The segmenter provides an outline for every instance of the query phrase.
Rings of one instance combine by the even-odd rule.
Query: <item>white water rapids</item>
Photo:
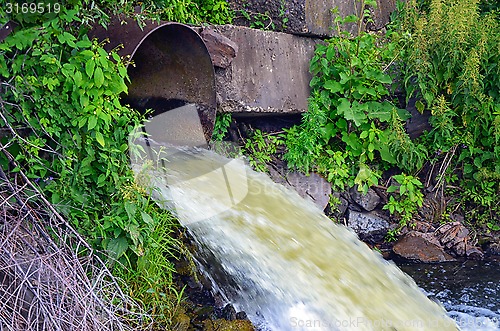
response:
[[[272,181],[267,175],[255,172],[240,159],[230,159],[201,148],[174,148],[164,143],[156,144],[154,132],[162,131],[161,123],[169,122],[155,119],[144,128],[150,135],[148,139],[132,139],[131,144],[137,152],[131,154],[132,166],[141,184],[155,189],[152,195],[160,205],[173,211],[199,244],[199,262],[227,299],[238,310],[245,311],[252,322],[263,330],[437,330],[458,330],[456,324],[439,305],[429,300],[412,279],[361,242],[352,232],[328,219],[311,201],[306,201],[297,194]],[[196,138],[192,141],[186,141],[186,145],[195,146],[203,141],[203,135],[187,132]],[[187,106],[182,112],[191,112],[195,119],[196,108]]]

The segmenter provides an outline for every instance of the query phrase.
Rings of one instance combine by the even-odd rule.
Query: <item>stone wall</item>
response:
[[[360,10],[360,2],[356,0],[278,0],[274,1],[260,0],[229,0],[231,7],[236,11],[237,15],[236,24],[241,25],[248,25],[250,24],[241,11],[245,11],[248,15],[256,17],[258,13],[267,15],[259,17],[267,24],[268,20],[272,20],[276,28],[288,33],[324,37],[330,37],[336,35],[336,30],[334,26],[334,16],[331,9],[337,6],[339,14],[343,17],[354,14]],[[378,30],[387,24],[389,20],[390,14],[395,8],[395,0],[377,0],[378,7],[372,11],[374,20],[371,29]],[[345,28],[354,32],[355,27],[351,25]]]

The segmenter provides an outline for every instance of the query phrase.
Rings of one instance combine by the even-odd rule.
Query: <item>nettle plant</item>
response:
[[[406,110],[398,108],[391,98],[389,89],[393,81],[388,72],[399,54],[399,46],[390,40],[390,35],[384,37],[364,31],[365,24],[370,20],[369,10],[365,6],[377,6],[375,1],[361,1],[362,17],[352,16],[335,19],[338,36],[318,45],[310,64],[310,70],[314,77],[310,83],[312,89],[308,111],[304,116],[301,127],[288,130],[287,140],[288,152],[285,157],[291,165],[309,171],[312,164],[317,164],[316,169],[335,182],[337,189],[347,185],[357,184],[359,189],[366,192],[370,186],[377,184],[383,169],[394,164],[410,171],[422,166],[426,154],[425,149],[410,140],[403,127],[404,121],[410,117]],[[341,30],[341,26],[347,23],[357,23],[357,36],[352,36],[349,32]]]
[[[427,139],[430,152],[446,153],[451,159],[450,166],[460,177],[463,196],[473,205],[468,204],[468,211],[476,207],[481,209],[481,213],[494,214],[493,210],[499,205],[500,177],[500,103],[500,30],[499,13],[488,6],[494,4],[490,1],[473,1],[429,0],[426,13],[414,0],[400,5],[401,18],[399,24],[405,32],[405,38],[413,46],[407,48],[403,55],[404,64],[403,71],[407,97],[415,97],[421,100],[417,103],[420,112],[430,112],[432,129],[428,134]],[[472,192],[479,192],[483,195],[490,195],[490,199],[476,199]],[[484,190],[485,186],[492,190]]]

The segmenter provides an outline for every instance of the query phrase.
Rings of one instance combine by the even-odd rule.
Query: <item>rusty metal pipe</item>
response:
[[[147,109],[154,109],[152,116],[156,116],[175,108],[188,104],[196,104],[204,135],[207,142],[211,137],[215,120],[216,106],[216,89],[214,68],[208,51],[202,39],[197,32],[188,26],[180,23],[166,22],[155,23],[150,21],[141,29],[137,23],[130,19],[115,17],[106,30],[101,26],[94,27],[88,35],[99,40],[109,39],[109,43],[104,46],[108,51],[122,44],[123,48],[118,51],[121,56],[130,55],[132,64],[127,67],[130,80],[128,95],[122,97],[122,101],[144,113]],[[174,123],[165,123],[166,128]]]

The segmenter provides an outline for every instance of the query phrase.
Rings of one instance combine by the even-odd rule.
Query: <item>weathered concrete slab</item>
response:
[[[233,41],[226,37],[220,34],[212,28],[208,27],[209,28],[203,28],[199,33],[205,43],[211,58],[213,65],[222,68],[227,68],[233,59],[236,55],[238,51],[238,47]]]
[[[339,15],[344,17],[360,11],[360,3],[356,0],[283,0],[279,1],[257,0],[229,0],[233,9],[240,13],[244,11],[251,17],[253,21],[260,20],[264,24],[284,32],[296,34],[300,34],[323,37],[330,37],[336,35],[336,31],[332,9],[337,7]],[[395,9],[395,0],[377,0],[378,6],[373,12],[374,23],[371,27],[377,30],[383,27],[389,20],[390,13]],[[244,15],[239,15],[235,22],[237,25],[246,25],[250,24]],[[351,24],[343,28],[355,33],[355,25]]]
[[[225,112],[302,112],[307,110],[307,100],[310,91],[309,84],[311,77],[309,70],[309,62],[313,55],[315,47],[320,40],[296,36],[288,34],[226,25],[217,27],[218,31],[238,45],[238,53],[227,69],[216,69],[216,76],[219,110]]]

